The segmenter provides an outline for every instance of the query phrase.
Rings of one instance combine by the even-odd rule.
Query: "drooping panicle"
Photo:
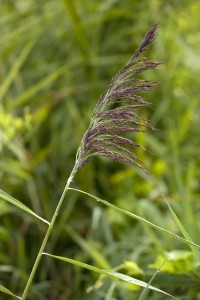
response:
[[[142,96],[137,93],[150,91],[156,87],[156,83],[152,81],[140,79],[136,76],[140,73],[150,69],[154,69],[162,63],[160,62],[153,62],[141,55],[154,40],[158,24],[159,23],[155,23],[145,36],[142,42],[129,61],[112,79],[107,91],[102,95],[97,103],[89,126],[84,135],[77,153],[76,162],[77,169],[81,168],[91,160],[95,156],[104,156],[122,162],[134,164],[141,168],[147,173],[149,173],[144,169],[142,161],[131,151],[136,147],[145,150],[142,146],[133,141],[129,138],[124,136],[124,134],[132,132],[143,132],[148,129],[155,130],[144,117],[140,116],[137,112],[138,108],[145,107],[149,107],[151,104],[143,100]]]

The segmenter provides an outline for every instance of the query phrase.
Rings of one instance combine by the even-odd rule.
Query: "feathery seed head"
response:
[[[156,83],[151,81],[143,80],[134,77],[138,74],[149,69],[156,69],[162,62],[151,62],[147,57],[141,57],[142,54],[154,40],[158,24],[157,22],[147,33],[142,42],[129,61],[112,79],[108,89],[100,98],[95,107],[90,124],[84,135],[77,153],[76,162],[76,168],[77,170],[81,168],[90,161],[93,157],[98,155],[114,159],[115,160],[127,163],[132,163],[143,169],[147,174],[148,172],[143,168],[142,163],[130,149],[137,147],[146,150],[141,146],[130,139],[123,136],[125,133],[132,132],[144,132],[148,128],[155,130],[145,118],[137,114],[137,109],[141,107],[149,107],[150,103],[144,101],[142,97],[136,93],[138,92],[149,91],[156,87]],[[110,108],[114,104],[119,105],[115,108]]]

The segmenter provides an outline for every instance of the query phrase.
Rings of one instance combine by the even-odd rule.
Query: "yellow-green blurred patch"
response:
[[[162,267],[161,272],[168,272],[176,274],[182,274],[191,271],[195,270],[195,266],[193,254],[191,251],[179,250],[175,250],[173,251],[167,252],[163,255],[159,255],[154,263],[149,266],[154,269],[158,269],[163,262],[165,261],[164,265]]]
[[[157,159],[159,160],[156,160],[152,166],[152,173],[156,175],[161,176],[165,174],[167,169],[167,166],[165,161],[163,160]]]
[[[129,276],[142,276],[144,275],[144,271],[138,266],[138,264],[133,261],[130,261],[126,260],[123,265]]]

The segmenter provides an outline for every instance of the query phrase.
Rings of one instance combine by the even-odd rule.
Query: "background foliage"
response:
[[[200,66],[199,1],[123,0],[89,0],[63,1],[45,0],[41,2],[30,0],[1,0],[0,78],[0,188],[17,198],[46,219],[50,219],[74,162],[75,153],[84,132],[87,127],[94,107],[98,98],[107,88],[112,76],[125,64],[139,44],[145,33],[154,22],[160,21],[159,33],[150,52],[151,58],[168,62],[159,71],[145,74],[160,83],[157,90],[145,96],[153,105],[153,109],[145,112],[153,125],[160,130],[155,133],[139,134],[135,136],[136,141],[148,148],[149,152],[137,152],[152,175],[146,176],[141,170],[105,159],[97,158],[79,172],[73,185],[107,200],[122,208],[137,214],[158,225],[178,234],[178,229],[161,195],[165,195],[194,241],[200,245],[199,201],[200,187],[200,140],[199,97],[200,81],[199,72]],[[79,260],[106,269],[114,268],[147,282],[167,257],[167,261],[155,279],[153,284],[182,299],[200,299],[200,290],[199,286],[200,272],[188,247],[175,240],[77,193],[70,191],[48,246],[48,252]],[[0,282],[18,295],[22,293],[45,231],[46,226],[0,199]],[[30,294],[30,299],[95,299],[138,299],[142,290],[101,278],[93,273],[43,257]],[[148,299],[166,299],[166,296],[153,292],[148,292]],[[5,296],[0,295],[0,299],[10,299]]]

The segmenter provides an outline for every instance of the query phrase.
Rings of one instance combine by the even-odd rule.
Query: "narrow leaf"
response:
[[[17,97],[11,101],[9,102],[8,106],[10,109],[18,106],[23,105],[28,101],[29,101],[31,97],[35,96],[35,94],[44,88],[49,85],[64,74],[65,73],[67,72],[67,68],[66,66],[62,66],[55,71],[48,75],[43,79],[34,85],[27,89],[21,94]]]
[[[6,94],[9,88],[13,81],[20,69],[23,64],[27,58],[35,43],[36,39],[35,37],[29,41],[19,57],[16,61],[9,73],[2,84],[0,90],[0,100],[4,99],[3,98]]]
[[[179,228],[185,238],[186,239],[192,243],[193,243],[193,241],[191,237],[183,225],[173,209],[167,200],[164,196],[165,195],[162,195],[165,201],[166,202],[172,216],[175,222]],[[199,251],[195,248],[194,247],[191,243],[190,245],[189,245],[191,249],[196,260],[197,261],[199,262],[200,254],[199,256]]]
[[[3,286],[1,284],[0,286],[0,292],[10,295],[16,298],[20,299],[20,297],[15,295],[16,294],[14,294],[9,290]]]
[[[165,263],[167,261],[164,261],[160,267],[156,271],[153,275],[148,284],[146,288],[145,286],[145,288],[140,296],[141,297],[137,300],[141,300],[145,298],[144,297],[148,289],[150,284],[152,283],[154,279],[160,271],[162,267]]]
[[[110,269],[111,267],[110,265],[104,257],[101,252],[96,249],[93,244],[92,241],[86,242],[85,242],[84,238],[83,238],[77,234],[75,230],[73,230],[73,228],[69,226],[67,226],[66,231],[70,236],[82,249],[83,250],[87,252],[99,267],[107,269]]]
[[[189,240],[187,240],[165,229],[143,218],[137,215],[125,210],[118,207],[98,197],[83,191],[78,189],[73,188],[69,188],[69,190],[73,190],[89,196],[97,201],[102,203],[107,206],[112,208],[125,214],[131,217],[147,224],[157,229],[158,230],[163,232],[180,241],[190,246],[190,245],[200,249],[200,245],[196,244],[193,242]]]
[[[94,272],[109,276],[110,277],[124,281],[129,283],[130,284],[138,285],[139,286],[143,287],[147,287],[152,290],[159,292],[168,296],[174,299],[179,299],[157,288],[150,285],[148,286],[148,284],[142,281],[129,276],[124,274],[112,271],[106,270],[101,269],[88,264],[83,263],[76,260],[70,259],[65,257],[52,255],[53,254],[44,253],[43,254],[54,258],[83,268],[90,270]]]
[[[39,219],[45,223],[49,224],[50,223],[46,220],[39,216],[26,206],[22,203],[8,194],[2,190],[0,188],[0,199],[2,199],[14,205],[24,211],[25,211],[31,215]]]

